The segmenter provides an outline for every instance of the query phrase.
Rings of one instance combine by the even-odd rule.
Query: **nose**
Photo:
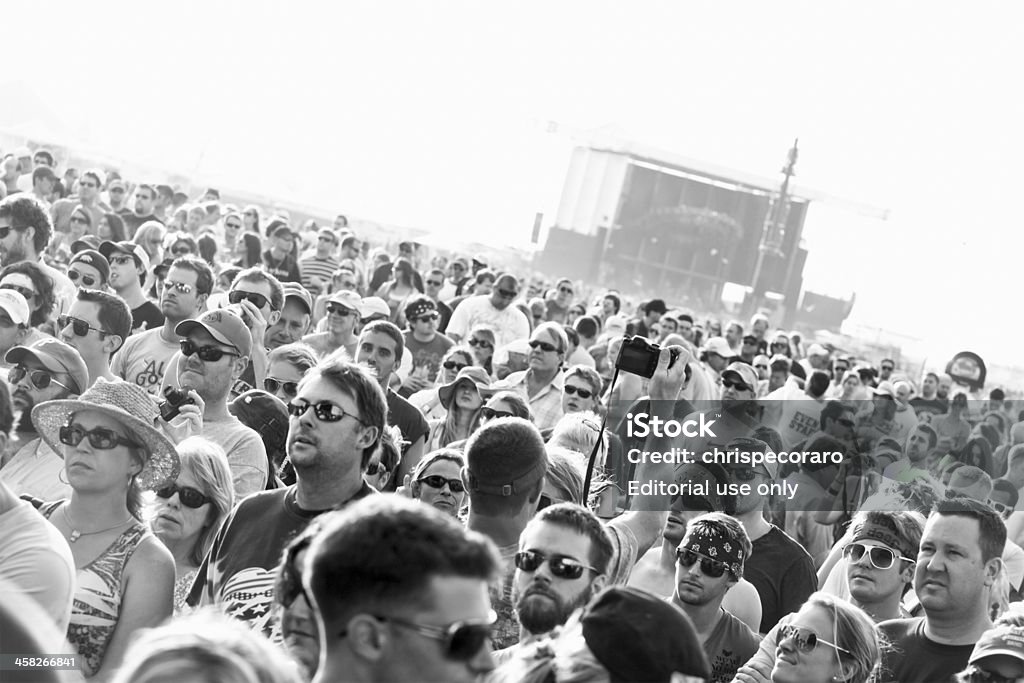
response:
[[[490,641],[488,640],[477,655],[469,662],[469,667],[472,672],[478,675],[487,673],[495,669],[495,663],[492,654],[492,649]]]

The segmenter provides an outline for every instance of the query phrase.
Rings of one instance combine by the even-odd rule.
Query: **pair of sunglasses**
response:
[[[87,321],[67,315],[62,315],[57,318],[58,329],[65,329],[68,325],[72,325],[72,330],[77,337],[84,337],[88,335],[89,330],[96,330],[102,336],[109,334],[100,328],[91,326]]]
[[[725,389],[729,389],[734,388],[738,391],[751,391],[752,389],[749,385],[741,381],[736,381],[725,379],[721,380],[721,384]]]
[[[175,289],[179,293],[187,295],[193,291],[193,286],[186,283],[177,282],[169,280],[165,280],[163,284],[165,290]]]
[[[472,347],[493,348],[493,344],[489,341],[482,339],[474,338],[469,339],[468,344]]]
[[[448,479],[440,475],[423,476],[416,481],[426,484],[431,487],[439,490],[443,489],[447,483],[452,493],[461,493],[465,491],[465,487],[460,479]]]
[[[235,290],[228,293],[228,299],[230,304],[238,304],[245,299],[250,302],[258,308],[262,310],[268,303],[267,297],[262,294]]]
[[[21,365],[17,365],[9,371],[8,379],[12,385],[16,385],[27,376],[32,385],[38,390],[46,389],[52,383],[69,390],[71,389],[66,385],[53,379],[53,374],[45,370],[29,370]]]
[[[193,487],[179,486],[175,483],[161,488],[156,491],[156,495],[163,499],[168,499],[178,492],[180,503],[186,507],[193,509],[197,509],[211,501],[203,493]]]
[[[804,653],[809,653],[813,651],[819,643],[826,645],[846,654],[851,654],[848,650],[839,646],[820,637],[813,630],[788,624],[780,627],[778,634],[778,643],[791,638],[797,650]]]
[[[430,314],[424,315],[414,319],[413,322],[430,322],[438,319],[439,315],[436,313],[432,313]]]
[[[684,567],[689,568],[693,566],[699,561],[702,573],[712,578],[718,578],[724,575],[728,568],[724,562],[711,558],[686,548],[677,548],[676,553],[676,559],[678,563]]]
[[[455,369],[460,371],[464,368],[469,366],[468,364],[464,364],[451,360],[447,360],[442,363],[442,366],[446,369],[450,370]]]
[[[461,620],[446,626],[437,626],[417,623],[395,617],[374,614],[375,619],[395,624],[441,643],[444,655],[447,659],[464,662],[473,659],[489,641],[491,636],[491,628],[498,618],[492,609],[487,618],[479,620]],[[347,632],[342,632],[340,636],[345,637]]]
[[[328,314],[333,314],[342,317],[347,317],[355,314],[355,311],[337,304],[328,304],[326,308]]]
[[[541,348],[540,349],[545,352],[557,352],[559,351],[558,347],[552,344],[538,340],[531,340],[529,343],[529,347],[533,349]]]
[[[281,388],[286,396],[293,397],[296,395],[298,382],[281,380],[275,378],[267,377],[264,381],[264,386],[266,391],[272,394],[276,394]]]
[[[851,543],[843,550],[843,554],[851,563],[858,563],[867,554],[871,565],[877,569],[884,570],[891,568],[895,563],[897,558],[911,562],[916,562],[916,560],[902,556],[897,555],[894,551],[886,547],[880,546],[870,546],[860,543]]]
[[[486,406],[481,409],[481,413],[484,418],[489,420],[492,419],[506,417],[514,417],[513,413],[506,411],[500,411]]]
[[[566,395],[572,396],[578,394],[583,399],[589,399],[594,395],[592,391],[585,389],[569,385],[564,385],[563,389]]]
[[[83,274],[79,271],[74,269],[69,269],[67,272],[68,279],[74,283],[77,283],[81,279],[82,284],[86,287],[92,287],[97,284],[97,279],[90,275]]]
[[[226,355],[228,356],[239,357],[239,354],[233,353],[214,346],[205,346],[201,347],[188,339],[180,341],[180,348],[183,355],[187,358],[197,353],[201,361],[208,362],[214,362],[218,361]]]
[[[522,571],[531,573],[537,570],[544,562],[548,562],[551,573],[558,578],[574,580],[580,578],[586,569],[598,573],[595,568],[585,565],[574,559],[561,555],[556,554],[548,556],[538,551],[530,550],[518,551],[514,557],[515,566]]]
[[[293,402],[288,404],[288,412],[293,417],[301,417],[312,407],[315,415],[318,420],[322,422],[337,422],[341,420],[346,416],[351,417],[361,424],[365,424],[362,420],[355,415],[347,412],[342,408],[332,403],[325,401],[315,404],[304,401],[300,402]]]
[[[78,446],[86,437],[91,447],[100,450],[109,450],[115,448],[119,445],[135,448],[141,447],[138,443],[120,435],[108,428],[98,427],[88,430],[78,424],[69,424],[60,427],[58,436],[61,443],[74,447]]]

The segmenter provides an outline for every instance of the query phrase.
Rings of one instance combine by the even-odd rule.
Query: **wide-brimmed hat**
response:
[[[482,367],[476,366],[463,367],[452,382],[441,386],[438,390],[439,399],[444,408],[448,409],[454,396],[455,390],[459,383],[465,381],[471,382],[482,396],[486,398],[493,394],[490,378]]]
[[[149,456],[142,470],[135,479],[142,489],[157,489],[176,480],[180,470],[180,461],[174,445],[155,425],[155,420],[159,419],[159,410],[152,396],[138,385],[121,380],[108,381],[100,378],[77,399],[52,400],[37,405],[32,411],[32,420],[43,440],[62,458],[64,446],[59,440],[59,429],[66,425],[73,414],[82,411],[97,411],[119,421],[136,441],[148,452]]]

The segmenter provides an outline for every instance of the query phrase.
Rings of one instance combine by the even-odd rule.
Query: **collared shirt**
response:
[[[528,403],[533,416],[533,422],[540,431],[554,427],[563,414],[562,399],[564,380],[564,372],[559,371],[548,385],[544,386],[533,397],[529,397],[527,375],[529,370],[512,373],[501,382],[495,384],[493,388],[500,390],[508,389],[517,393]]]
[[[23,445],[0,472],[0,478],[18,495],[30,495],[45,501],[53,501],[70,498],[71,494],[70,486],[61,481],[59,476],[64,466],[64,460],[39,437]]]

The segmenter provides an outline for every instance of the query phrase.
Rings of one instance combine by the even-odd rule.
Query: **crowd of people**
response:
[[[654,293],[640,301],[590,284],[509,271],[485,255],[426,255],[416,242],[372,245],[374,234],[356,234],[344,216],[294,225],[287,212],[232,204],[211,188],[194,199],[167,185],[128,181],[115,172],[59,170],[49,151],[20,149],[3,158],[0,209],[0,643],[6,680],[187,681],[539,682],[694,681],[757,683],[1024,680],[1024,416],[1002,388],[976,399],[945,374],[907,375],[892,358],[859,357],[773,326],[763,313],[745,323],[671,307]],[[689,437],[630,428],[638,413],[665,420],[713,420],[715,433]],[[629,337],[648,341],[649,376],[620,368],[620,349]],[[711,462],[635,456],[676,449],[734,454]],[[637,494],[633,481],[665,484]],[[56,655],[74,655],[73,666],[54,665]],[[31,656],[51,663],[30,671]]]

